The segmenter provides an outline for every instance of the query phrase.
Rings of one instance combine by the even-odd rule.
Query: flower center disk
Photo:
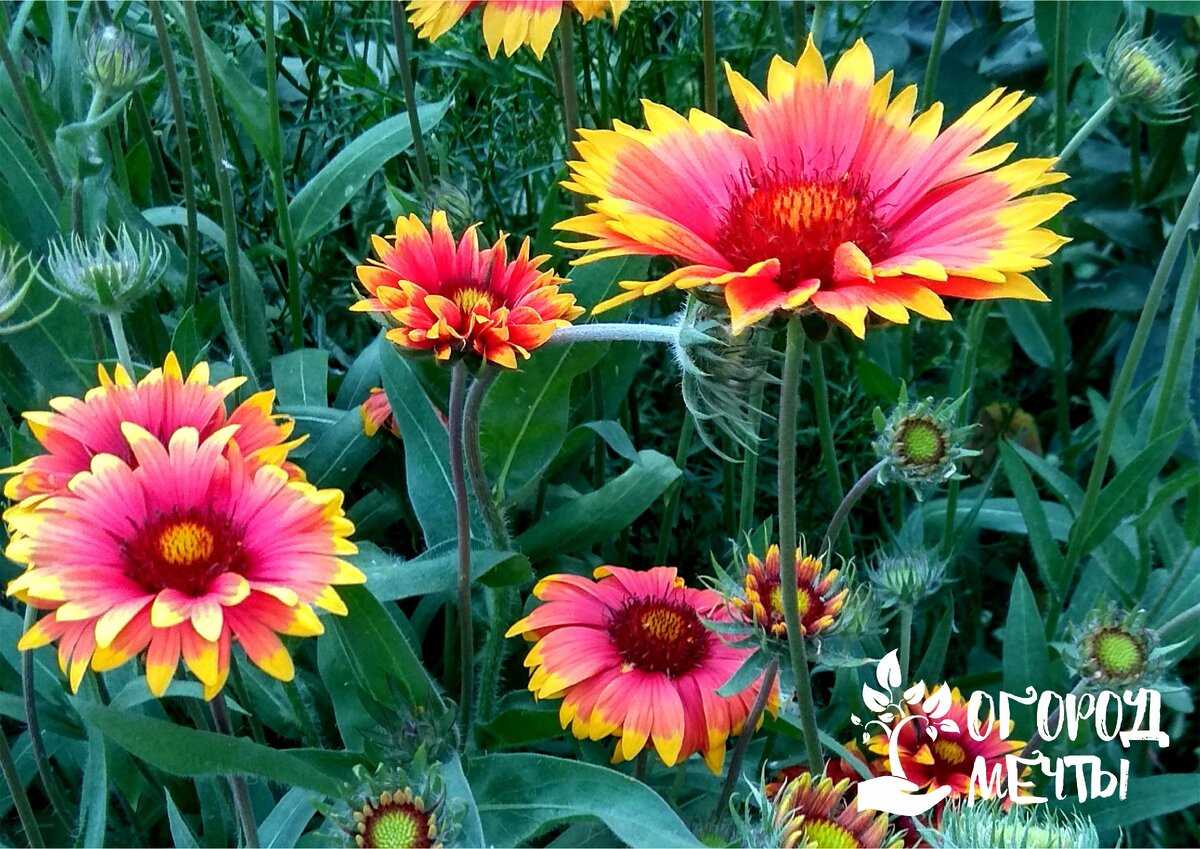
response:
[[[717,238],[716,247],[739,269],[763,260],[778,259],[781,266],[779,282],[787,289],[807,279],[816,278],[827,284],[832,281],[834,255],[838,246],[851,241],[869,256],[884,247],[886,239],[874,211],[873,201],[863,182],[849,175],[795,179],[768,172],[744,176],[742,185],[736,189]]]
[[[428,833],[426,814],[410,804],[393,804],[374,811],[366,824],[364,845],[373,849],[412,849],[431,846]]]
[[[199,510],[172,512],[158,516],[138,531],[124,547],[126,575],[151,592],[157,592],[163,589],[174,589],[191,596],[200,596],[207,592],[213,579],[227,571],[244,573],[240,533],[225,519],[213,516]]]
[[[709,647],[709,633],[694,610],[688,606],[668,599],[634,598],[613,614],[609,624],[609,629],[619,653],[625,662],[643,671],[664,673],[671,677],[684,675],[700,665],[707,655]]]
[[[802,829],[805,839],[801,845],[825,847],[829,849],[856,849],[861,845],[855,835],[834,821],[826,819],[811,819],[806,817]]]
[[[1136,640],[1123,630],[1112,629],[1101,632],[1096,639],[1096,660],[1105,673],[1111,676],[1128,676],[1137,673],[1144,661],[1143,654]]]

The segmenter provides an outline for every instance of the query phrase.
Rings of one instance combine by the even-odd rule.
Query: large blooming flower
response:
[[[509,262],[503,234],[491,248],[479,249],[475,226],[468,228],[456,245],[444,212],[436,210],[432,217],[432,233],[416,215],[397,219],[393,242],[375,235],[371,241],[378,259],[357,267],[357,275],[367,295],[350,309],[381,314],[393,328],[386,333],[390,342],[408,349],[433,351],[438,360],[448,360],[454,353],[473,352],[498,365],[515,369],[518,355],[524,357],[547,341],[555,329],[566,326],[583,312],[571,294],[559,292],[564,279],[539,268],[549,257],[529,257],[529,239],[524,239],[518,256]]]
[[[716,592],[687,588],[672,567],[658,567],[641,572],[614,566],[596,568],[596,581],[567,573],[542,578],[533,591],[544,603],[509,629],[508,636],[520,634],[535,642],[524,663],[533,669],[529,687],[538,698],[563,698],[559,716],[564,729],[570,724],[576,737],[597,740],[613,734],[619,737],[613,761],[632,760],[650,741],[665,764],[671,766],[699,752],[714,773],[721,771],[728,735],[739,734],[758,692],[761,680],[734,696],[724,697],[716,693],[746,659],[748,651],[728,646],[701,618],[726,619],[721,597]],[[775,711],[778,694],[772,693],[768,708]]]
[[[475,6],[483,5],[483,31],[490,57],[495,58],[502,43],[507,56],[512,56],[521,45],[528,44],[540,61],[548,47],[561,16],[564,0],[409,0],[407,7],[419,37],[434,41],[451,28]],[[611,12],[615,26],[621,14],[629,6],[629,0],[569,0],[586,22]]]
[[[134,456],[120,429],[124,421],[138,425],[165,442],[176,429],[186,426],[197,429],[203,438],[230,424],[239,425],[234,440],[247,460],[284,465],[288,452],[302,440],[288,441],[295,424],[288,417],[272,415],[274,390],[267,390],[252,395],[229,414],[225,399],[247,380],[243,377],[230,378],[211,385],[209,364],[201,362],[184,377],[175,353],[168,354],[162,367],[152,370],[136,384],[119,364],[111,377],[102,364],[98,368],[100,386],[88,390],[83,399],[62,396],[51,400],[52,411],[29,411],[23,415],[45,452],[1,472],[14,473],[4,486],[5,497],[21,502],[13,510],[29,510],[48,495],[64,492],[69,481],[78,473],[89,468],[92,457],[105,452],[132,463]],[[294,476],[302,476],[298,467],[287,466]]]
[[[19,535],[9,545],[5,555],[28,568],[8,585],[8,593],[47,613],[26,632],[18,646],[25,651],[57,641],[59,663],[75,691],[89,665],[97,671],[110,670],[145,651],[147,685],[156,696],[165,693],[181,657],[211,699],[223,686],[229,671],[231,643],[236,638],[251,661],[276,679],[291,680],[293,663],[277,634],[309,636],[323,632],[312,605],[341,614],[347,610],[332,585],[363,582],[364,575],[341,557],[357,550],[346,538],[354,529],[343,513],[341,491],[317,489],[292,477],[279,465],[248,461],[234,438],[241,426],[229,424],[202,438],[194,426],[174,430],[166,444],[143,427],[127,422],[119,429],[136,464],[110,452],[92,457],[89,470],[75,475],[65,493],[49,496],[38,508],[12,517]]]
[[[958,688],[951,691],[951,703],[948,712],[936,719],[927,719],[923,701],[913,705],[903,702],[901,715],[895,720],[900,727],[897,743],[901,764],[908,779],[921,788],[935,789],[947,785],[952,789],[951,799],[967,795],[971,788],[971,774],[977,758],[983,758],[988,779],[998,770],[1001,777],[1005,775],[1005,756],[1022,750],[1025,741],[1003,739],[999,721],[989,722],[981,717],[984,727],[991,730],[983,740],[977,740],[969,731],[967,704]],[[872,771],[887,772],[888,738],[881,734],[870,738],[867,750],[883,760],[883,765],[873,765]],[[991,796],[992,787],[976,785],[974,794],[987,798]],[[934,739],[929,736],[927,728],[937,725],[940,729]],[[944,722],[951,719],[959,730],[945,730]]]
[[[671,288],[722,287],[735,333],[779,310],[816,310],[833,317],[862,338],[869,313],[887,321],[907,323],[909,310],[931,318],[949,319],[941,297],[1047,299],[1024,273],[1041,266],[1066,239],[1040,226],[1072,199],[1066,194],[1019,195],[1066,178],[1052,171],[1053,159],[1025,159],[1000,167],[1014,151],[1013,143],[982,148],[1031,104],[1020,92],[993,91],[943,131],[940,103],[913,119],[916,90],[912,85],[891,98],[892,72],[876,81],[873,55],[861,40],[841,57],[830,76],[811,39],[796,65],[776,56],[769,69],[766,95],[727,66],[729,84],[749,133],[734,130],[713,116],[694,109],[686,118],[663,106],[645,101],[645,131],[617,122],[614,130],[582,130],[568,189],[595,197],[590,213],[559,223],[560,229],[590,237],[568,246],[589,251],[580,261],[625,255],[665,256],[680,266],[658,280],[621,282],[625,292],[597,306],[597,311]]]

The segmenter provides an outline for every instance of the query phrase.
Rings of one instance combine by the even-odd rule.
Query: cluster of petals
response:
[[[795,554],[798,611],[802,634],[814,636],[831,630],[840,614],[850,591],[839,584],[840,571],[836,569],[828,569],[821,558],[806,554],[802,547],[797,549]],[[787,627],[783,604],[779,549],[777,545],[771,545],[762,560],[752,553],[747,555],[746,570],[743,588],[744,596],[733,600],[734,607],[743,618],[754,623],[777,638],[786,637]]]
[[[378,314],[390,327],[386,338],[397,346],[414,351],[431,351],[439,361],[449,360],[455,354],[472,353],[503,367],[516,368],[518,355],[524,358],[547,341],[555,330],[566,326],[583,312],[571,294],[559,291],[565,281],[552,271],[540,269],[549,256],[530,257],[530,241],[525,238],[517,256],[509,261],[503,235],[489,248],[479,248],[475,226],[469,227],[456,243],[444,211],[435,211],[429,229],[415,214],[397,219],[392,240],[373,235],[372,244],[377,258],[357,267],[358,279],[365,290],[365,297],[351,306],[351,310]]]
[[[672,288],[718,287],[722,292],[736,333],[780,310],[826,314],[862,338],[869,318],[906,324],[910,311],[932,319],[950,319],[942,297],[1048,299],[1027,276],[1068,240],[1042,226],[1073,198],[1063,193],[1024,194],[1067,178],[1052,170],[1054,159],[1024,159],[1007,164],[1015,143],[984,147],[1032,103],[1019,92],[993,91],[944,129],[941,103],[915,116],[916,88],[910,85],[892,97],[893,73],[876,80],[873,55],[861,39],[840,58],[830,74],[811,37],[797,64],[776,57],[770,65],[765,94],[727,65],[728,84],[748,131],[740,131],[697,109],[683,116],[662,105],[643,101],[646,130],[615,121],[613,130],[581,130],[567,189],[592,198],[588,213],[559,223],[558,228],[587,238],[564,245],[587,252],[578,263],[625,255],[661,256],[677,267],[657,280],[621,282],[624,292],[597,306],[597,311]]]
[[[699,752],[713,773],[721,771],[728,736],[740,734],[762,683],[761,678],[736,695],[724,696],[718,692],[747,659],[749,650],[730,646],[702,620],[727,621],[726,607],[719,593],[686,587],[673,567],[656,567],[642,571],[604,565],[595,570],[595,580],[572,574],[554,574],[538,582],[533,593],[543,603],[509,629],[508,636],[522,635],[534,644],[524,662],[532,671],[529,689],[539,698],[561,698],[560,721],[580,739],[618,736],[613,762],[631,760],[650,744],[669,767]],[[766,707],[774,713],[778,703],[778,691],[772,691]]]
[[[796,770],[794,776],[768,787],[774,811],[774,824],[781,849],[801,849],[813,846],[847,846],[897,849],[905,844],[902,837],[892,832],[890,819],[886,813],[858,810],[853,794],[853,783],[848,777],[837,780],[826,775],[815,777],[809,771]]]
[[[454,26],[465,15],[477,6],[482,6],[482,28],[489,55],[494,59],[503,44],[505,56],[511,56],[523,45],[527,45],[541,61],[563,13],[564,0],[408,0],[407,9],[419,37],[434,41]],[[614,27],[631,0],[568,0],[570,6],[578,12],[585,22],[611,13]]]
[[[5,555],[26,569],[8,585],[8,593],[45,613],[24,634],[18,647],[26,651],[56,642],[60,667],[75,691],[88,668],[104,672],[144,653],[148,689],[162,696],[175,675],[181,658],[211,699],[228,677],[232,644],[238,642],[250,660],[274,677],[290,681],[295,670],[279,635],[312,636],[324,630],[313,607],[343,614],[347,611],[333,586],[362,582],[365,576],[342,557],[355,553],[339,490],[317,490],[286,460],[292,423],[271,417],[272,393],[255,395],[227,415],[223,400],[241,381],[208,384],[208,366],[197,366],[184,380],[174,355],[135,385],[119,367],[113,381],[101,370],[101,386],[80,399],[54,399],[55,413],[26,415],[47,452],[20,465],[8,486],[21,500],[4,514],[11,536]]]

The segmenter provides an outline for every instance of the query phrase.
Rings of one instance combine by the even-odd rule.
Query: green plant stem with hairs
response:
[[[119,361],[132,380],[136,378],[130,349],[124,329],[122,315],[116,312],[107,312],[106,316]]]
[[[241,276],[238,261],[237,221],[229,178],[225,165],[225,148],[213,81],[204,47],[204,36],[201,28],[195,3],[183,3],[182,7],[189,41],[200,89],[202,108],[208,133],[212,169],[217,185],[222,215],[226,269],[230,294],[230,310],[236,330],[241,339],[247,338],[245,282]]]
[[[470,520],[464,457],[464,415],[467,375],[467,365],[460,359],[452,367],[448,414],[449,455],[456,517],[458,572],[458,588],[457,592],[460,652],[460,728],[464,745],[468,751],[472,748],[473,727],[474,641],[473,631]]]
[[[755,503],[757,492],[759,454],[757,447],[753,449],[748,448],[744,453],[741,473],[738,530],[744,533],[751,532],[755,522]],[[757,380],[750,389],[750,415],[749,425],[755,437],[759,436],[763,414],[762,407],[766,384],[766,380]],[[756,343],[760,345],[768,344],[765,338]]]
[[[261,844],[245,777],[239,774],[232,774],[227,776],[244,841],[245,847],[257,847]],[[222,692],[217,694],[209,703],[209,705],[215,728],[220,733],[231,737],[235,737]]]
[[[1058,262],[1051,269],[1051,310],[1052,318],[1051,343],[1053,362],[1056,432],[1061,452],[1065,450],[1070,441],[1070,420],[1067,363],[1069,339],[1064,314],[1064,263]],[[1069,0],[1059,0],[1056,6],[1055,35],[1053,60],[1055,149],[1062,151],[1066,142],[1067,120],[1067,85],[1068,81],[1067,50]]]
[[[573,15],[569,9],[564,9],[558,24],[559,68],[559,78],[565,139],[564,158],[569,160],[573,154],[573,147],[579,127],[579,110],[575,76],[574,43],[574,26]],[[585,211],[584,201],[581,195],[571,192],[572,203],[577,215]]]
[[[418,176],[425,191],[429,192],[433,181],[432,172],[422,133],[415,93],[415,87],[408,45],[409,31],[406,18],[405,4],[396,0],[390,1],[393,34],[397,55],[397,63],[412,135]]]
[[[155,31],[163,66],[164,78],[176,131],[186,219],[186,282],[184,306],[192,306],[196,303],[198,283],[198,220],[196,199],[192,171],[192,152],[183,100],[170,37],[160,4],[151,2],[148,7]]]
[[[284,179],[283,160],[283,146],[277,85],[277,55],[274,18],[275,0],[267,0],[264,9],[266,53],[266,66],[267,106],[270,123],[270,152],[269,163],[278,226],[285,253],[287,272],[287,299],[290,318],[292,347],[299,350],[304,344],[303,310],[299,263]]]
[[[1200,209],[1200,172],[1197,172],[1178,218],[1173,228],[1149,288],[1129,347],[1112,389],[1107,412],[1102,424],[1083,500],[1075,522],[1078,532],[1072,534],[1065,558],[1062,586],[1064,594],[1069,592],[1071,583],[1082,556],[1080,544],[1086,530],[1094,520],[1094,515],[1111,454],[1112,444],[1143,353],[1149,338],[1168,280],[1186,240],[1187,233],[1194,222]],[[1059,599],[1060,604],[1053,606],[1047,618],[1047,633],[1054,634],[1058,624],[1064,597]]]
[[[879,461],[864,473],[856,482],[843,498],[837,509],[823,538],[821,553],[832,551],[833,543],[845,524],[852,509],[877,480],[879,474],[887,463],[887,459]]]
[[[71,178],[70,190],[71,196],[71,229],[74,234],[83,236],[84,227],[83,214],[83,179],[77,174]],[[104,92],[97,86],[93,91],[89,106],[83,123],[90,125],[103,111],[105,102]],[[90,138],[84,143],[93,147],[96,143],[95,138]]]
[[[10,746],[6,734],[0,732],[0,769],[8,787],[13,804],[17,811],[20,822],[31,847],[46,847],[45,842],[20,776],[17,771]]]
[[[822,344],[811,345],[812,377],[814,403],[826,483],[834,501],[840,503],[845,493],[840,476],[836,451],[834,442],[827,381],[825,371]],[[849,551],[849,535],[843,542],[846,550]]]
[[[778,446],[778,492],[781,595],[792,674],[794,679],[807,760],[814,774],[820,772],[823,762],[816,720],[805,638],[800,621],[795,559],[797,543],[796,514],[796,454],[797,410],[805,337],[800,317],[793,314],[788,318],[779,410]]]
[[[900,608],[899,615],[899,661],[901,676],[901,681],[907,681],[909,668],[911,659],[913,618],[914,611],[912,605],[905,605]]]
[[[738,738],[730,758],[720,794],[709,821],[711,828],[719,823],[727,811],[730,798],[742,772],[742,765],[753,733],[757,728],[778,676],[779,663],[778,657],[772,657],[765,669],[762,676],[759,690],[744,723],[743,732]]]
[[[962,353],[952,377],[950,389],[950,398],[960,398],[967,386],[972,385],[976,366],[979,346],[982,342],[983,332],[992,305],[988,300],[981,300],[972,305],[967,322],[967,330]],[[960,480],[951,480],[948,485],[941,548],[943,556],[948,556],[952,548],[957,514],[957,503],[960,490]],[[960,426],[969,412],[965,401],[958,411],[955,424]]]

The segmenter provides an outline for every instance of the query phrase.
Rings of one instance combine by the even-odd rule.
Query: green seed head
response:
[[[1158,647],[1158,638],[1154,631],[1145,625],[1144,611],[1124,612],[1106,603],[1092,612],[1082,624],[1073,629],[1073,637],[1065,656],[1070,665],[1088,685],[1099,689],[1138,686],[1150,686],[1165,669],[1163,652]]]
[[[906,463],[916,466],[930,466],[939,464],[945,458],[946,448],[946,435],[936,420],[928,416],[910,416],[900,422],[894,442],[894,450]]]
[[[884,463],[879,475],[879,483],[884,484],[896,480],[910,485],[919,498],[949,480],[963,477],[958,473],[959,463],[964,458],[976,456],[978,452],[967,448],[965,442],[971,428],[956,426],[956,418],[963,399],[937,402],[930,398],[913,403],[908,402],[907,389],[902,387],[898,404],[888,418],[877,409],[875,413],[876,424],[879,434],[874,443],[875,450]]]

